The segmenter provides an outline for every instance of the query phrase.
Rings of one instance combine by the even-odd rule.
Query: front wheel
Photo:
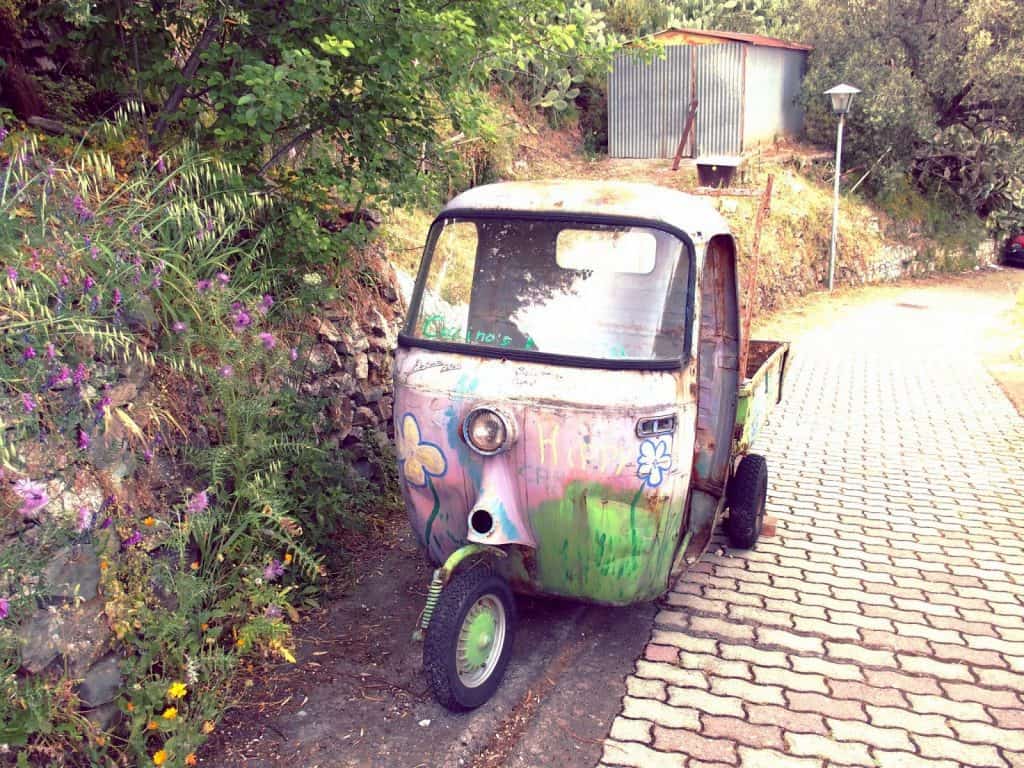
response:
[[[762,531],[766,506],[768,469],[766,460],[762,455],[748,454],[741,460],[736,472],[729,484],[727,492],[727,499],[730,509],[726,525],[726,531],[730,544],[735,548],[748,549],[754,547]]]
[[[500,683],[508,663],[515,629],[515,608],[512,593],[506,581],[488,568],[478,567],[456,574],[442,592],[426,632],[423,655],[424,667],[431,690],[441,705],[452,711],[466,711],[480,706],[494,694]]]

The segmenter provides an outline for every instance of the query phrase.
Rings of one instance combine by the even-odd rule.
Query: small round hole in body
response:
[[[477,509],[472,512],[470,516],[470,525],[475,533],[482,535],[487,535],[492,531],[494,524],[493,518],[489,512],[483,509]]]

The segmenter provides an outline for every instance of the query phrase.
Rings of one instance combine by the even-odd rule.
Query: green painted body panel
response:
[[[674,506],[669,503],[672,494],[662,495],[637,491],[632,498],[618,498],[601,484],[571,483],[563,498],[542,503],[530,516],[538,543],[537,550],[516,549],[507,560],[495,565],[517,588],[540,593],[565,596],[602,604],[623,605],[658,598],[666,591],[683,521],[684,507],[682,500]]]

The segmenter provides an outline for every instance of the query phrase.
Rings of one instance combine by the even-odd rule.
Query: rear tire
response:
[[[514,599],[507,582],[488,568],[477,567],[456,574],[442,592],[426,633],[423,652],[424,668],[431,691],[441,705],[453,712],[463,712],[480,706],[490,699],[500,684],[510,657],[516,621]]]
[[[766,504],[768,471],[766,459],[761,455],[748,454],[741,460],[736,472],[729,484],[727,494],[727,500],[730,510],[726,525],[726,532],[731,546],[742,549],[749,549],[755,546],[763,528]]]

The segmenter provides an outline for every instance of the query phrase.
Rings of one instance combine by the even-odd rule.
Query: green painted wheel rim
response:
[[[469,688],[477,687],[485,682],[493,673],[501,656],[505,641],[507,620],[503,603],[496,596],[488,594],[480,597],[467,612],[459,631],[456,647],[456,665],[459,678],[462,684]]]

